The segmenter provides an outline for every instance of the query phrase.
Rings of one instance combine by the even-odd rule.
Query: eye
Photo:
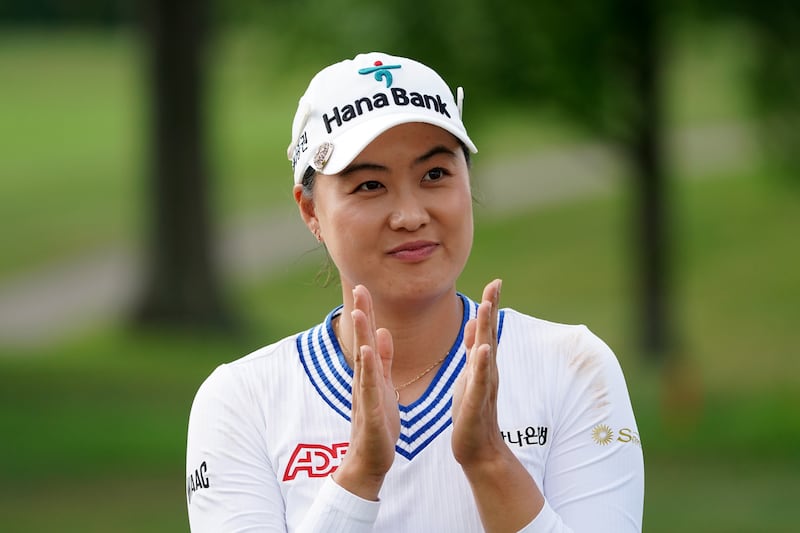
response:
[[[448,172],[442,168],[438,167],[430,170],[425,174],[424,179],[426,181],[434,181],[432,182],[438,181],[448,175]]]
[[[371,180],[361,183],[356,189],[356,191],[374,191],[378,190],[384,186],[380,182]]]

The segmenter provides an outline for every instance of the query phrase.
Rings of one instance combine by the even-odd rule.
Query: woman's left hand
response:
[[[455,385],[452,410],[453,427],[452,446],[455,459],[464,467],[497,459],[497,454],[507,448],[501,437],[497,419],[497,397],[499,381],[496,357],[498,312],[501,280],[494,280],[485,287],[476,317],[466,324],[464,335],[467,352],[467,363]]]
[[[469,321],[465,328],[464,337],[467,350],[467,363],[455,385],[452,413],[453,424],[452,447],[454,457],[461,466],[469,482],[485,532],[519,531],[535,518],[544,505],[544,497],[530,474],[505,443],[499,429],[497,404],[499,381],[496,357],[498,341],[497,332],[499,301],[501,280],[494,280],[485,287],[476,318]]]

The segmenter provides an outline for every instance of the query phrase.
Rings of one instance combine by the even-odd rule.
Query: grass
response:
[[[0,275],[70,255],[122,237],[130,238],[139,200],[138,178],[141,173],[142,102],[141,81],[136,72],[138,57],[129,35],[97,36],[81,32],[54,36],[26,33],[16,35],[5,33],[0,39],[0,70],[4,73],[0,91],[0,135],[3,175],[0,185],[5,224],[15,230],[0,234],[0,245],[6,251],[0,258]]]
[[[646,461],[646,532],[792,531],[797,519],[792,502],[800,477],[800,392],[796,357],[798,308],[792,304],[800,298],[794,228],[800,223],[800,195],[778,187],[764,177],[748,175],[678,183],[672,199],[681,223],[674,226],[677,245],[676,304],[683,328],[682,367],[668,367],[663,375],[637,353],[630,310],[631,282],[625,272],[628,224],[625,196],[588,199],[502,220],[479,216],[473,257],[459,285],[462,291],[476,296],[486,279],[504,277],[504,304],[550,320],[587,323],[614,348],[623,364],[643,439]],[[239,338],[133,332],[112,326],[59,346],[38,349],[26,354],[0,354],[0,465],[6,482],[0,485],[0,514],[8,531],[186,531],[183,474],[186,419],[195,388],[218,363],[234,359],[265,343],[297,331],[322,317],[340,299],[336,285],[322,288],[312,282],[317,265],[300,262],[278,278],[239,288],[235,296],[251,327]]]
[[[706,21],[693,23],[679,29],[672,29],[665,52],[665,82],[666,115],[673,127],[734,122],[754,117],[756,109],[751,98],[751,76],[754,72],[755,58],[750,44],[753,38],[745,29],[734,24],[710,24]]]

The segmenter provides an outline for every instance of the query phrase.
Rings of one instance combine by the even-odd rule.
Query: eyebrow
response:
[[[448,155],[455,158],[456,152],[452,149],[450,149],[443,145],[437,145],[432,148],[427,152],[421,156],[415,159],[414,164],[422,163],[428,160],[437,155],[442,154]]]
[[[415,165],[423,163],[437,155],[444,154],[455,158],[456,152],[452,149],[448,148],[443,145],[437,145],[415,159],[413,163]],[[367,162],[359,163],[351,164],[339,173],[340,176],[346,176],[361,170],[370,170],[385,171],[389,170],[386,166],[375,163]]]
[[[374,163],[364,162],[366,163],[358,163],[352,164],[347,167],[338,174],[343,177],[354,173],[363,170],[372,170],[385,171],[389,169],[385,166]]]

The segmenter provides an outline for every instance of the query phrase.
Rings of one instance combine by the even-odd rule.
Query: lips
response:
[[[432,241],[412,241],[400,245],[388,251],[388,255],[401,260],[408,261],[417,261],[425,259],[431,256],[440,244]]]

